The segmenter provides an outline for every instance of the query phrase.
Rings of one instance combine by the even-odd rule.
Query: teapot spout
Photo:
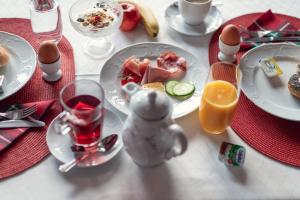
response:
[[[121,90],[121,94],[126,100],[127,101],[129,102],[131,97],[137,92],[142,89],[140,88],[141,87],[137,84],[133,82],[130,82],[128,83],[123,86],[122,86]]]

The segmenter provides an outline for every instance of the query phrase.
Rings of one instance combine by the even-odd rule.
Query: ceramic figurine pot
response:
[[[129,100],[131,112],[124,124],[122,135],[125,148],[128,153],[136,164],[145,167],[151,167],[156,166],[173,157],[179,156],[185,152],[187,148],[187,140],[183,130],[179,125],[175,124],[171,117],[172,115],[172,105],[168,97],[162,92],[151,90],[141,90],[137,84],[133,83],[128,83],[122,87],[122,95]]]

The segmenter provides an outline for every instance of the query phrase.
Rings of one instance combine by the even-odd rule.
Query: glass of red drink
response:
[[[71,137],[74,144],[77,145],[87,147],[95,145],[100,141],[103,124],[104,114],[104,91],[100,84],[94,81],[90,80],[77,80],[68,84],[61,90],[59,95],[60,103],[64,110],[60,118],[59,128],[62,133],[68,133]]]

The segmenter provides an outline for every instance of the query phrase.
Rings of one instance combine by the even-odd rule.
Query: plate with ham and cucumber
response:
[[[161,91],[168,95],[173,104],[173,112],[172,117],[175,119],[183,116],[193,111],[200,105],[201,93],[206,81],[209,69],[196,57],[194,55],[183,49],[169,44],[159,43],[153,43],[142,43],[129,46],[117,52],[106,61],[101,70],[100,75],[100,82],[104,89],[107,101],[117,109],[125,114],[129,114],[129,103],[121,96],[121,87],[129,82],[134,82],[140,85],[142,89],[152,89]]]

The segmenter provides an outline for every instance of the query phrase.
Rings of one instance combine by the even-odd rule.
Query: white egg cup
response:
[[[236,60],[236,53],[239,51],[240,47],[240,43],[237,45],[228,45],[223,42],[219,36],[219,46],[220,52],[218,54],[218,59],[221,61],[226,61],[232,63],[234,63]]]
[[[60,57],[56,62],[48,64],[43,63],[39,61],[40,66],[42,71],[43,71],[43,79],[49,82],[54,82],[59,80],[62,76],[62,72],[60,68],[61,64]]]

